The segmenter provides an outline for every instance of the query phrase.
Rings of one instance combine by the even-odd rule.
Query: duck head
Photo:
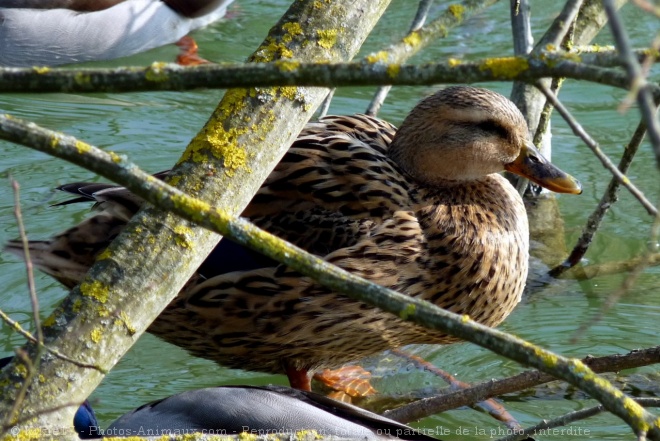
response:
[[[557,168],[541,155],[531,141],[525,119],[513,102],[498,93],[485,89],[466,86],[454,86],[442,90],[421,101],[408,115],[399,129],[388,151],[391,158],[405,171],[419,182],[430,186],[450,186],[480,179],[487,175],[507,170],[529,179],[539,185],[556,192],[577,194],[581,193],[581,185],[576,179]]]

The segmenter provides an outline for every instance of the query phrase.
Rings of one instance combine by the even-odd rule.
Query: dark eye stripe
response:
[[[509,130],[505,127],[499,123],[493,120],[487,120],[476,124],[476,127],[481,130],[489,133],[494,134],[502,138],[507,139],[509,136]]]

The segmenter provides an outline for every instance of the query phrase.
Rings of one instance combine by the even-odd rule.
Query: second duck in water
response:
[[[398,130],[387,122],[367,115],[331,116],[307,125],[242,215],[259,226],[359,276],[494,327],[503,321],[520,301],[527,275],[529,242],[527,217],[521,196],[499,172],[507,169],[555,192],[580,193],[580,184],[544,159],[532,145],[523,115],[508,98],[486,89],[462,86],[446,88],[419,102]],[[285,266],[253,254],[224,239],[198,272],[198,281],[188,284],[149,328],[152,333],[197,355],[233,368],[287,374],[293,387],[309,389],[309,373],[319,368],[332,368],[390,348],[415,343],[450,343],[457,340],[437,331],[428,330],[325,288]],[[118,233],[143,202],[122,188],[109,185],[78,183],[61,188],[84,197],[77,200],[96,200],[100,213],[48,241],[31,243],[31,256],[38,267],[70,287],[80,282],[95,258]],[[7,249],[21,255],[21,243],[11,242]]]
[[[331,436],[369,441],[392,439],[431,441],[436,439],[405,425],[357,407],[313,393],[279,386],[222,386],[188,391],[143,405],[122,416],[103,431],[91,425],[89,435],[119,436],[182,435],[199,432],[211,435],[225,435],[246,433],[250,435],[276,434],[291,437],[303,430],[313,430],[322,436]]]
[[[52,66],[89,61],[113,59],[130,55],[175,42],[194,30],[207,25],[225,16],[227,7],[234,0],[0,0],[0,66],[9,67]]]

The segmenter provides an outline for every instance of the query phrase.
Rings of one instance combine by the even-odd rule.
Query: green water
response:
[[[224,92],[212,90],[177,93],[0,95],[0,111],[73,135],[93,144],[128,156],[145,170],[154,172],[171,167],[188,141],[204,123]],[[501,328],[567,356],[605,355],[658,345],[657,324],[660,317],[660,269],[645,269],[634,289],[574,344],[569,341],[579,325],[596,313],[606,297],[621,285],[624,275],[611,275],[584,282],[563,281],[531,291]],[[287,384],[284,377],[230,370],[191,356],[148,335],[142,338],[91,396],[102,425],[141,403],[188,389],[223,384]],[[86,206],[49,207],[62,198],[52,191],[55,186],[72,181],[97,179],[85,170],[28,149],[0,142],[0,239],[2,243],[17,236],[8,176],[13,175],[21,185],[21,204],[30,238],[44,238],[81,220],[88,211]],[[553,119],[553,161],[580,179],[585,189],[581,197],[563,196],[559,198],[568,246],[572,246],[610,179],[608,174],[562,120]],[[202,55],[212,60],[242,61],[254,50],[288,5],[289,0],[263,1],[236,0],[232,19],[195,33]],[[617,160],[638,121],[636,109],[620,115],[615,109],[624,92],[568,80],[560,96],[605,151]],[[437,60],[448,56],[465,59],[511,53],[507,2],[502,2],[426,50],[415,61]],[[626,191],[621,191],[621,200],[612,208],[586,258],[592,264],[626,259],[639,254],[649,243],[650,217]],[[469,343],[444,347],[415,347],[415,351],[465,381],[481,381],[517,373],[522,367]],[[594,404],[590,400],[548,391],[533,398],[518,396],[506,401],[506,407],[524,426]],[[489,439],[500,425],[485,414],[461,408],[423,421],[423,427],[444,429],[443,439]],[[0,253],[0,307],[25,326],[29,326],[30,306],[25,287],[24,266],[12,256]],[[417,1],[396,0],[361,53],[386,47],[405,31],[414,14]],[[395,360],[375,386],[381,390],[398,391],[443,385],[441,381]],[[660,199],[658,176],[649,144],[644,144],[628,174],[652,202]],[[583,429],[583,435],[563,436],[565,440],[584,439],[585,428],[592,439],[632,439],[629,430],[617,419],[606,414],[573,425]],[[415,102],[430,92],[434,87],[394,88],[380,115],[398,125]],[[364,111],[375,88],[346,88],[338,91],[330,111],[339,114]],[[658,22],[627,6],[624,14],[634,40],[638,46],[646,45],[658,28]],[[44,318],[67,292],[45,275],[37,274],[37,285]],[[145,64],[155,60],[171,60],[176,54],[176,47],[169,47],[102,65]],[[533,5],[535,37],[539,38],[560,7]],[[7,355],[24,340],[3,326],[0,355]],[[657,379],[657,368],[647,367],[628,373]],[[505,83],[484,85],[508,95],[511,86]]]

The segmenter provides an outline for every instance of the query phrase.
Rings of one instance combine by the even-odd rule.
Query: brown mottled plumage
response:
[[[507,168],[555,191],[579,193],[579,183],[548,163],[531,146],[525,121],[515,105],[503,96],[487,90],[469,87],[448,87],[417,104],[398,131],[385,121],[365,115],[327,117],[308,124],[242,215],[263,228],[359,276],[471,318],[490,327],[500,324],[520,300],[528,269],[528,226],[524,206],[518,193],[498,172]],[[196,355],[230,367],[276,373],[286,372],[294,385],[306,387],[300,376],[320,367],[334,367],[389,348],[414,343],[450,343],[454,338],[403,321],[394,316],[328,290],[284,266],[264,264],[261,268],[239,271],[218,267],[204,273],[209,279],[189,283],[148,330]],[[32,250],[36,265],[69,286],[79,282],[92,261],[137,209],[141,202],[120,187],[74,185],[63,188],[99,201],[101,213],[50,241],[33,243]],[[10,243],[10,251],[21,247]]]

